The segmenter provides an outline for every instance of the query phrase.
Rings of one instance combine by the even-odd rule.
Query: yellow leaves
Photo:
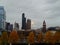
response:
[[[17,42],[19,38],[19,37],[16,31],[14,29],[10,34],[9,38],[9,42]]]
[[[39,43],[43,41],[43,42],[46,42],[46,43],[53,43],[53,44],[60,41],[60,32],[57,31],[54,33],[51,32],[51,31],[47,31],[44,35],[41,31],[37,36],[37,38],[35,38],[35,34],[33,32],[30,32],[28,36],[25,36],[23,33],[22,34],[19,34],[19,36],[18,35],[16,30],[14,30],[10,33],[10,35],[9,35],[9,40],[8,40],[8,33],[6,32],[5,31],[2,33],[2,36],[0,37],[0,44],[2,41],[9,41],[9,44],[11,41],[12,43],[16,43],[19,40],[19,38],[22,39],[21,41],[25,38],[26,39],[27,38],[28,43],[31,43],[31,44],[34,43],[36,41],[35,39],[37,39],[37,41]],[[20,36],[20,37],[19,37]],[[44,37],[44,38],[43,38]],[[34,38],[35,38],[35,39]]]
[[[47,41],[49,43],[51,39],[52,35],[53,34],[49,31],[47,31],[44,38],[46,43]]]
[[[8,41],[8,36],[7,32],[3,32],[1,38],[2,36],[2,40],[7,41]]]
[[[28,42],[30,43],[34,43],[34,33],[32,32],[30,32],[28,38]]]
[[[54,37],[56,41],[60,40],[60,32],[57,31],[54,36]]]
[[[57,32],[53,35],[54,34],[49,31],[47,31],[45,35],[45,42],[49,41],[47,42],[49,43],[53,43],[53,44],[60,40],[60,32],[56,31]]]
[[[42,32],[40,32],[37,37],[37,42],[40,43],[41,42],[43,37]]]
[[[59,41],[60,39],[60,32],[56,31],[54,35],[51,37],[51,41],[50,42],[54,44],[55,43]]]

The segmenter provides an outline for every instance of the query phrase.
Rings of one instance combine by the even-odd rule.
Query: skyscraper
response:
[[[15,22],[14,24],[14,28],[15,30],[19,30],[19,24]]]
[[[45,33],[46,31],[46,23],[44,19],[43,23],[43,27],[42,32]]]
[[[26,29],[26,18],[24,13],[22,13],[22,29]]]
[[[7,22],[6,23],[5,29],[8,30],[9,30],[10,24],[11,23]]]
[[[6,24],[5,28],[8,32],[8,30],[12,31],[13,29],[13,24],[11,24],[8,22],[6,22]]]
[[[13,28],[13,24],[10,24],[10,29],[12,32]]]
[[[31,29],[31,21],[32,20],[28,19],[27,18],[26,29]]]
[[[6,18],[5,11],[3,6],[0,6],[0,29],[5,29],[5,24]]]

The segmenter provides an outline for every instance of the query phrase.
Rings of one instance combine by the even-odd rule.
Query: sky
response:
[[[34,29],[41,28],[43,24],[44,19],[46,22],[47,27],[56,26],[60,26],[60,19],[59,21],[60,17],[60,0],[0,0],[0,6],[4,6],[6,13],[6,21],[11,23],[14,24],[14,22],[18,22],[20,26],[21,29],[22,17],[22,13],[25,13],[25,17],[28,19],[32,19],[30,20],[35,23],[32,25],[32,29]]]

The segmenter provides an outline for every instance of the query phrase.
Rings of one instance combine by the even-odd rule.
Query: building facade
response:
[[[6,13],[3,6],[0,6],[0,29],[5,29],[5,25],[6,19],[6,14],[5,16]]]
[[[26,29],[31,29],[31,21],[32,20],[28,19],[27,18]]]
[[[19,24],[15,22],[14,24],[14,28],[15,30],[19,30]]]
[[[24,13],[22,13],[22,29],[26,29],[26,18]]]
[[[42,32],[45,33],[46,31],[46,23],[44,19],[43,23],[43,27]]]
[[[9,30],[10,24],[11,23],[7,22],[6,23],[5,29],[8,30]]]
[[[6,22],[6,24],[5,29],[8,30],[12,31],[13,29],[13,24],[11,24],[8,22]]]

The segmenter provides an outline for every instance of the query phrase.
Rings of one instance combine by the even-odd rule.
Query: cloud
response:
[[[46,2],[52,4],[58,2],[60,0],[46,0]]]
[[[53,20],[59,20],[60,17],[60,12],[59,14],[60,10],[60,6],[59,3],[60,5],[60,0],[1,0],[0,4],[4,5],[5,6],[6,14],[7,19],[6,17],[7,20],[5,21],[8,21],[12,23],[14,23],[16,20],[20,25],[21,28],[21,19],[22,21],[21,16],[24,11],[26,18],[31,18],[29,19],[34,20],[35,24],[35,25],[31,27],[36,28],[43,26],[42,25],[43,19],[44,21],[45,19],[48,25],[47,28],[49,26],[56,26],[57,24],[58,23],[59,24],[59,21],[55,21],[57,22],[55,23],[52,22],[56,22]],[[53,25],[51,25],[51,24],[52,24]],[[55,24],[56,24],[56,25],[55,25]],[[58,26],[59,26],[59,25],[58,25]]]

